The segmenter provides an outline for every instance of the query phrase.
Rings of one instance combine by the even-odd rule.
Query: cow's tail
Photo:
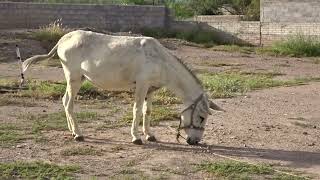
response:
[[[39,61],[45,60],[46,59],[51,58],[55,55],[56,55],[57,50],[58,46],[59,43],[58,42],[48,54],[40,55],[36,55],[30,58],[29,58],[23,62],[22,67],[22,69],[23,73],[27,71],[28,67],[33,63]]]

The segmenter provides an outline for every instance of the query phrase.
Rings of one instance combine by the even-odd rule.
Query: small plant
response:
[[[304,56],[311,57],[320,56],[320,39],[313,37],[299,34],[297,35],[288,37],[286,40],[277,42],[272,45],[269,51],[270,51],[277,55],[285,55],[298,57],[300,56]]]
[[[67,28],[63,27],[62,21],[63,20],[59,19],[55,21],[46,26],[42,27],[40,27],[40,29],[33,34],[34,38],[37,40],[41,41],[44,47],[49,50],[57,43],[60,38],[68,32]]]

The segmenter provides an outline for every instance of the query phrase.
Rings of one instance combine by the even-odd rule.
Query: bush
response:
[[[271,46],[270,51],[271,51],[277,55],[286,55],[298,57],[301,56],[313,57],[314,56],[320,56],[320,39],[309,36],[298,34],[299,35],[292,36],[287,39],[284,41],[279,41],[275,43]]]
[[[42,27],[40,27],[40,29],[33,34],[34,38],[42,42],[43,42],[44,47],[49,50],[55,45],[62,36],[68,32],[67,28],[63,27],[63,25],[61,21],[61,19],[59,19],[55,21],[46,26]]]
[[[191,7],[184,1],[175,2],[167,1],[166,4],[167,7],[174,12],[174,16],[178,19],[184,19],[192,17],[194,14]]]

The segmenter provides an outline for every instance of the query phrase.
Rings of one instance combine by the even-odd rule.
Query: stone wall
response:
[[[136,30],[144,27],[155,28],[161,27],[162,28],[166,27],[168,23],[168,10],[162,6],[131,6],[109,5],[90,5],[58,4],[23,3],[6,2],[0,3],[0,29],[27,28],[37,28],[46,25],[58,19],[62,19],[62,23],[68,27],[74,28],[81,27],[88,27],[101,28],[109,30],[117,31]]]

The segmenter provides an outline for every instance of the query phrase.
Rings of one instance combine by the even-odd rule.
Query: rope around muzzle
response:
[[[188,126],[181,127],[182,121],[182,120],[180,117],[179,125],[177,129],[175,130],[177,131],[176,140],[179,144],[180,143],[179,139],[180,137],[186,140],[188,139],[186,138],[185,137],[181,135],[180,130],[183,129],[189,128],[194,129],[199,129],[198,127],[194,127],[193,122],[193,118],[195,110],[196,107],[198,103],[202,100],[203,96],[203,94],[201,94],[194,102],[182,111],[181,111],[180,115],[181,114],[187,110],[191,108],[192,108],[190,123],[190,125]]]

